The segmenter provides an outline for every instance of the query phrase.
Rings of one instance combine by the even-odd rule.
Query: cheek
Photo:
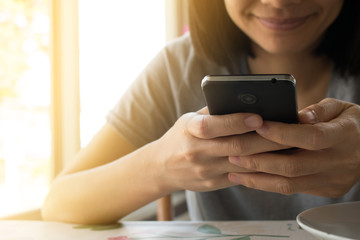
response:
[[[338,16],[343,6],[344,0],[318,0],[318,4],[320,5],[323,10],[323,16],[324,14],[323,21],[323,25],[330,25]]]
[[[242,1],[236,0],[226,0],[224,1],[227,12],[233,22],[240,28],[246,27],[246,19],[249,14],[250,13],[255,1],[253,0],[240,0]]]
[[[316,32],[320,33],[324,33],[335,20],[336,20],[340,13],[343,6],[343,1],[335,0],[327,0],[325,4],[323,4],[323,12],[317,24],[316,23],[313,25],[317,26]]]
[[[333,8],[329,9],[331,22],[332,22],[337,18],[341,11],[343,6],[343,2],[345,1],[338,1],[334,0],[333,3],[332,7]]]

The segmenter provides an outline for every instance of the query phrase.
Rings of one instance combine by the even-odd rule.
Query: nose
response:
[[[262,3],[266,5],[269,5],[275,8],[281,8],[288,7],[292,5],[298,4],[303,0],[261,0],[261,4]]]

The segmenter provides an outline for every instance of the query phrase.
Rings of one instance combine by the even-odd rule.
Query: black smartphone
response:
[[[208,75],[203,78],[201,86],[210,114],[214,115],[218,115],[242,112],[258,113],[265,120],[276,121],[288,123],[298,123],[298,116],[296,96],[296,80],[291,74],[251,74],[249,75]]]

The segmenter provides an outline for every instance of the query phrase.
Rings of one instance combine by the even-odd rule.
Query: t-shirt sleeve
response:
[[[171,84],[169,81],[169,68],[168,57],[164,48],[147,66],[132,84],[112,110],[108,114],[106,118],[108,123],[120,134],[132,144],[136,147],[140,147],[161,137],[173,124],[177,119],[175,107],[174,98],[171,93]]]

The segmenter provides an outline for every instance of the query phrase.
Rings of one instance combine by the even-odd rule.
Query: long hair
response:
[[[225,7],[224,0],[189,0],[189,25],[191,37],[196,53],[220,65],[231,66],[233,61],[241,54],[246,53],[252,55],[250,47],[250,40],[234,23],[230,18]],[[314,52],[314,54],[325,56],[332,60],[334,64],[334,70],[341,75],[349,74],[350,75],[360,75],[360,14],[358,14],[360,7],[360,0],[345,0],[342,9],[337,18],[325,32],[321,42]]]

